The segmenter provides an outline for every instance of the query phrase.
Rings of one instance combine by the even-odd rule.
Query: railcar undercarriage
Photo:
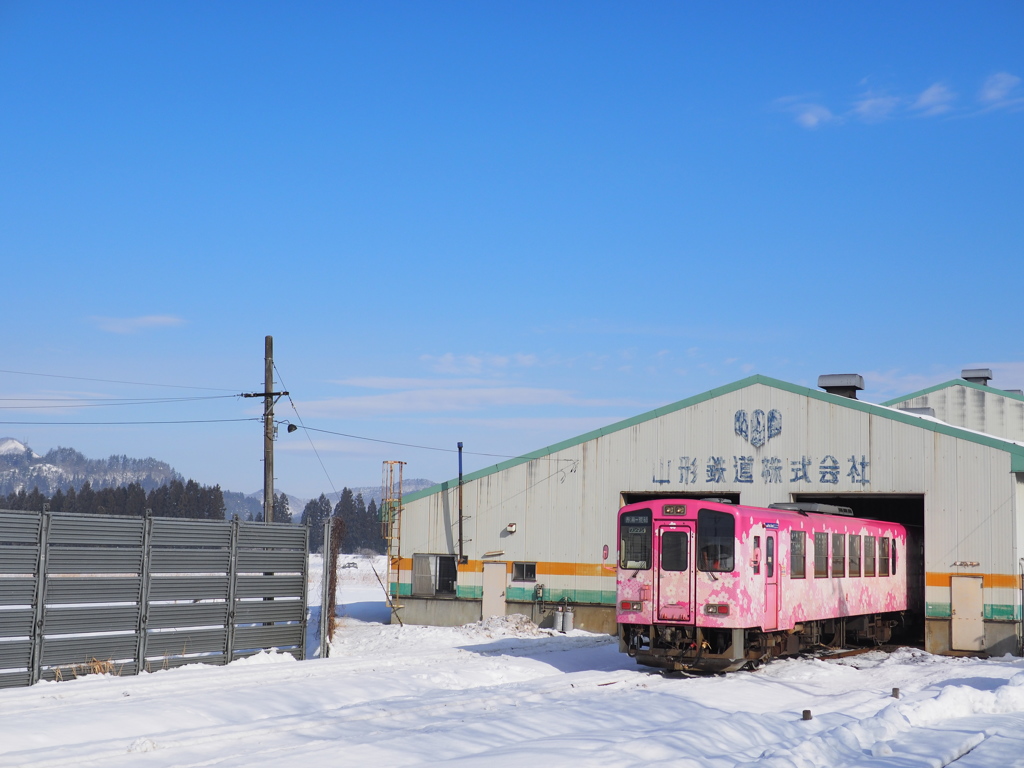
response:
[[[890,640],[893,627],[899,623],[899,614],[877,614],[802,622],[790,630],[764,632],[760,628],[736,629],[703,628],[692,625],[657,625],[619,624],[620,650],[635,658],[641,664],[672,671],[710,673],[721,673],[756,667],[775,658],[794,655],[813,648],[853,645],[879,645]]]

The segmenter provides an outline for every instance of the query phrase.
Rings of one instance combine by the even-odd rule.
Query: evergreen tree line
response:
[[[193,480],[183,481],[176,479],[147,492],[141,484],[133,482],[125,486],[94,489],[87,480],[77,492],[73,486],[66,492],[59,489],[49,497],[39,491],[38,486],[30,492],[23,490],[0,497],[0,504],[6,509],[41,512],[45,508],[55,512],[133,516],[144,516],[147,509],[151,509],[153,516],[217,520],[225,520],[225,504],[220,486],[202,486]]]
[[[274,495],[273,514],[272,523],[285,523],[292,524],[293,520],[287,495],[284,492]],[[259,511],[254,514],[250,514],[245,517],[246,520],[257,522],[264,522],[264,512],[261,504]]]
[[[361,493],[353,495],[352,490],[345,486],[342,491],[338,502],[333,508],[328,498],[323,494],[307,503],[302,514],[302,524],[309,526],[309,544],[311,552],[321,552],[324,544],[323,528],[325,521],[332,516],[340,518],[345,522],[345,533],[341,543],[341,552],[346,554],[361,553],[383,554],[385,550],[385,541],[383,537],[376,502],[372,498],[367,506]]]

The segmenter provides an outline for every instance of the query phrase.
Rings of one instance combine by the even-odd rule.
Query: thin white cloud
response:
[[[525,406],[535,407],[556,405],[570,407],[620,407],[634,404],[622,399],[582,399],[565,390],[528,387],[487,387],[483,388],[443,388],[400,391],[383,394],[323,399],[300,404],[304,416],[326,418],[353,418],[382,415],[413,414],[417,413],[430,414],[471,411],[491,408]]]
[[[957,95],[943,83],[935,83],[921,93],[910,108],[923,116],[937,116],[950,111]]]
[[[828,108],[816,104],[800,105],[795,119],[798,124],[807,129],[814,129],[824,124],[837,121],[835,116]]]
[[[89,318],[102,330],[123,335],[132,334],[153,328],[172,327],[183,325],[186,321],[180,317],[165,315],[151,315],[131,318],[93,317]]]
[[[817,102],[816,97],[812,94],[781,97],[775,100],[774,107],[778,110],[793,114],[795,122],[802,127],[809,130],[815,129],[825,124],[839,121],[839,119],[831,110]]]
[[[346,379],[330,382],[339,385],[371,389],[396,390],[410,389],[491,386],[495,383],[493,379],[475,378],[430,379],[424,378],[382,377],[352,377]]]
[[[537,365],[539,361],[535,355],[529,354],[498,355],[492,354],[472,355],[474,354],[456,355],[452,353],[446,353],[440,356],[428,355],[422,355],[420,359],[430,367],[434,372],[451,375],[482,374],[502,372],[512,368],[529,368]]]
[[[1020,83],[1022,79],[1007,72],[999,72],[988,77],[984,83],[979,94],[979,99],[983,104],[992,105],[1007,101]]]
[[[853,113],[864,122],[874,123],[881,122],[891,117],[900,105],[902,101],[899,97],[887,95],[878,95],[868,92],[853,104]]]

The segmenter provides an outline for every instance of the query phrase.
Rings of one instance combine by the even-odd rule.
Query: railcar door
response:
[[[693,604],[692,551],[693,545],[692,526],[684,524],[673,523],[660,525],[657,532],[659,546],[657,580],[657,619],[665,621],[687,622],[693,620],[692,608]]]
[[[776,630],[778,626],[778,593],[777,538],[775,531],[766,532],[764,567],[765,571],[765,613],[763,630]]]

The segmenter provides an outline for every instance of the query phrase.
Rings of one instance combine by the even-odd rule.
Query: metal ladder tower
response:
[[[402,509],[402,494],[403,468],[407,462],[397,461],[384,461],[382,469],[382,489],[380,511],[382,535],[385,541],[388,560],[388,587],[391,594],[393,612],[399,607],[397,603],[400,590],[400,544]]]

